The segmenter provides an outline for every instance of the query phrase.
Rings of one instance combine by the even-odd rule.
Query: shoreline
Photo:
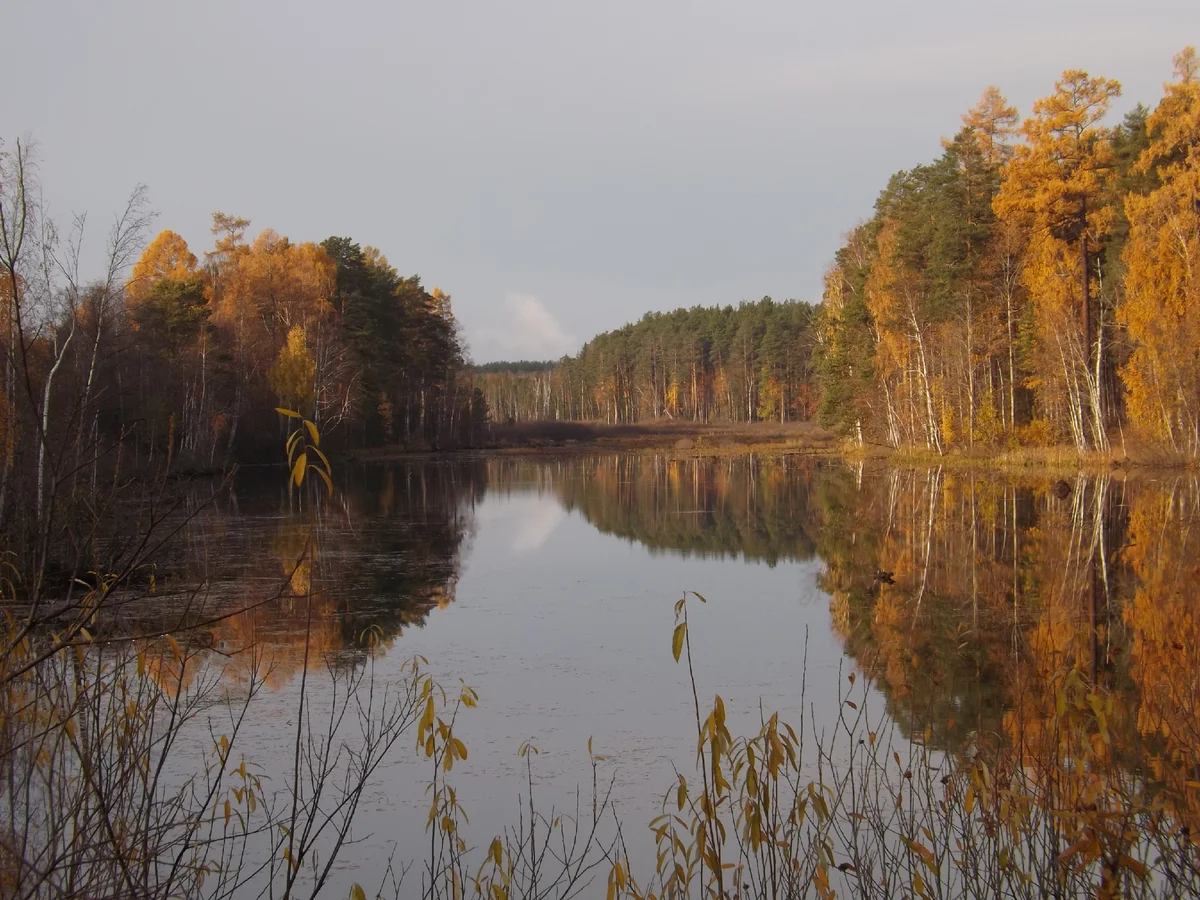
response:
[[[537,422],[495,426],[491,439],[485,446],[457,449],[409,449],[395,446],[348,452],[344,459],[355,462],[375,462],[426,457],[448,457],[466,455],[505,456],[532,456],[610,452],[665,455],[675,459],[722,458],[751,454],[776,457],[795,456],[878,463],[904,467],[943,467],[959,470],[985,470],[1004,473],[1054,474],[1107,472],[1114,475],[1134,471],[1195,472],[1200,461],[1162,447],[1144,446],[1101,453],[1081,453],[1067,446],[971,449],[955,449],[942,454],[915,448],[861,447],[838,438],[814,423],[763,423],[711,425],[669,422],[623,425],[568,422]]]

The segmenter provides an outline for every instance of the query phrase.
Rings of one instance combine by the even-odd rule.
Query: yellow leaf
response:
[[[307,419],[302,419],[303,423],[311,438],[313,445],[319,446],[320,434],[315,424]]]
[[[672,640],[672,651],[675,662],[679,662],[686,637],[686,622],[681,622],[674,629]]]
[[[310,445],[309,448],[311,450],[316,454],[323,464],[327,473],[332,471],[328,459],[322,451],[316,445]]]
[[[906,838],[902,838],[903,843],[911,850],[919,855],[921,860],[932,873],[937,874],[937,867],[933,853],[927,847],[916,841]]]
[[[333,490],[331,479],[328,474],[322,469],[314,465],[315,466],[310,466],[310,470],[317,472],[327,487],[327,495],[332,498]]]
[[[297,458],[292,471],[292,479],[297,487],[301,486],[306,468],[307,462],[307,454],[303,451]]]
[[[348,900],[366,900],[364,889],[359,884],[353,883]]]
[[[279,407],[275,407],[276,411],[281,414],[291,418],[302,418],[299,412]]]
[[[1132,872],[1140,878],[1145,879],[1148,873],[1148,868],[1140,861],[1126,854],[1122,854],[1119,859],[1120,865]]]

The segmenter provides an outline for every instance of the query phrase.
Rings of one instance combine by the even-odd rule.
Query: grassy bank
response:
[[[910,466],[940,465],[951,468],[982,469],[1005,472],[1079,473],[1119,472],[1134,469],[1150,469],[1175,470],[1195,468],[1197,461],[1185,454],[1155,445],[1134,445],[1105,452],[1081,452],[1070,446],[1028,447],[981,447],[970,450],[955,449],[942,454],[919,448],[892,449],[875,447],[860,448],[850,443],[840,447],[843,456],[849,459],[880,459],[895,465]]]

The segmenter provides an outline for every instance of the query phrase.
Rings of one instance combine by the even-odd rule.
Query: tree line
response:
[[[481,370],[481,384],[490,410],[497,421],[558,420],[591,420],[622,424],[657,419],[745,422],[767,420],[783,422],[811,417],[815,407],[811,373],[814,307],[798,301],[777,302],[766,296],[761,301],[714,308],[697,307],[649,313],[636,323],[593,337],[576,355],[565,357],[551,368],[497,364]]]
[[[233,461],[278,460],[283,432],[276,406],[295,410],[319,425],[322,434],[343,447],[387,445],[435,449],[477,443],[486,425],[486,406],[474,384],[448,294],[398,272],[381,252],[345,237],[298,243],[268,228],[251,238],[248,219],[214,213],[212,246],[200,259],[179,234],[166,229],[147,243],[154,220],[145,187],[136,188],[108,231],[104,267],[98,278],[84,278],[80,263],[87,222],[81,215],[62,228],[43,209],[34,156],[18,142],[0,154],[0,523],[32,511],[31,522],[95,493],[96,485],[115,476],[158,470],[168,459],[176,470],[216,470]]]
[[[417,276],[401,276],[380,251],[345,237],[330,237],[320,243],[295,243],[268,228],[247,242],[248,220],[214,214],[215,245],[200,264],[179,235],[165,230],[147,247],[125,288],[123,311],[132,351],[125,360],[137,377],[133,408],[145,416],[148,443],[169,427],[178,430],[179,450],[206,458],[253,458],[276,449],[275,405],[297,410],[349,447],[394,444],[437,448],[467,443],[484,418],[479,398],[472,390],[450,296],[438,288],[426,289]]]
[[[629,422],[660,418],[736,422],[820,418],[823,424],[857,443],[924,448],[940,454],[954,448],[1063,444],[1104,453],[1131,434],[1191,456],[1200,452],[1200,226],[1200,62],[1190,46],[1175,56],[1175,76],[1155,110],[1139,104],[1114,125],[1105,124],[1120,83],[1077,70],[1067,71],[1024,121],[996,87],[988,87],[936,160],[895,174],[879,195],[873,216],[850,231],[826,273],[821,305],[764,300],[733,307],[650,313],[638,322],[600,335],[552,367],[495,364],[482,373],[482,388],[497,420],[576,419]]]
[[[1068,70],[1024,121],[993,86],[963,118],[963,126],[934,162],[895,174],[878,198],[873,218],[852,230],[828,271],[817,332],[822,419],[845,435],[894,447],[918,446],[939,452],[957,446],[1067,443],[1082,451],[1106,451],[1129,430],[1194,456],[1200,449],[1200,337],[1194,313],[1200,294],[1195,272],[1200,258],[1200,70],[1193,47],[1175,56],[1175,77],[1155,111],[1139,105],[1112,127],[1104,122],[1121,90],[1117,81]]]

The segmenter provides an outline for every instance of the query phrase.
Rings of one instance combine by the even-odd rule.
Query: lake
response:
[[[198,512],[161,568],[167,593],[202,584],[207,612],[254,607],[212,625],[181,681],[184,687],[215,672],[231,698],[260,677],[238,744],[255,769],[280,784],[292,759],[301,689],[319,713],[335,704],[329,671],[362,671],[371,646],[375,684],[402,681],[407,662],[419,654],[454,700],[460,679],[478,693],[478,707],[460,710],[453,730],[470,751],[447,776],[470,820],[461,827],[469,844],[481,847],[519,818],[530,763],[539,809],[591,808],[593,773],[622,823],[631,863],[654,868],[654,842],[647,828],[678,778],[695,772],[697,725],[688,668],[671,656],[676,602],[689,591],[687,613],[697,693],[704,713],[720,693],[733,735],[755,733],[772,711],[817,737],[834,735],[847,702],[899,744],[946,756],[985,744],[1050,756],[1047,722],[1065,669],[1078,670],[1115,702],[1106,720],[1115,765],[1155,788],[1182,823],[1198,821],[1200,624],[1195,589],[1200,578],[1199,491],[1192,475],[1115,472],[1067,479],[841,462],[800,456],[706,458],[580,453],[560,456],[456,457],[346,466],[320,511],[292,495],[279,469],[244,469],[229,492]],[[331,896],[342,896],[353,880],[374,887],[388,863],[426,855],[431,763],[417,751],[415,732],[403,736],[374,773],[332,880]],[[416,893],[420,864],[404,886]]]

